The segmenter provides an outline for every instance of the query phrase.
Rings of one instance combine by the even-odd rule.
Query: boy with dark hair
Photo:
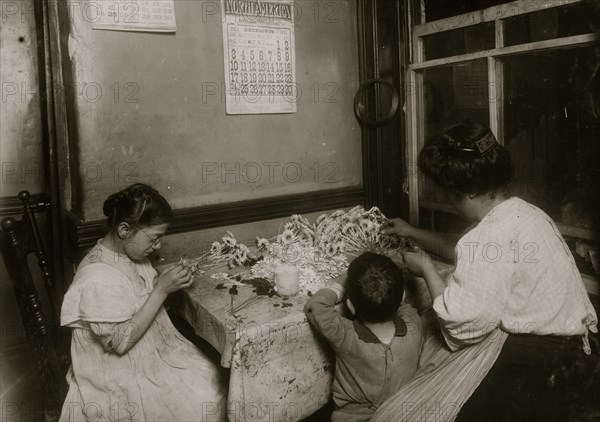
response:
[[[389,257],[366,251],[349,265],[346,279],[347,291],[347,307],[355,317],[353,321],[342,317],[336,310],[334,305],[344,297],[344,285],[336,283],[320,290],[307,302],[304,309],[310,323],[330,344],[336,355],[336,366],[333,387],[333,399],[336,406],[331,421],[367,421],[384,400],[413,378],[417,368],[422,342],[422,325],[417,311],[408,304],[401,304],[404,292],[402,272]]]

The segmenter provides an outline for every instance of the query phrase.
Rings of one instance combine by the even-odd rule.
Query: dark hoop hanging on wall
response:
[[[395,87],[391,83],[381,79],[371,79],[362,83],[357,92],[354,99],[354,110],[357,118],[361,124],[371,128],[382,127],[393,119],[398,109],[399,103],[399,95]],[[366,116],[364,100],[366,90],[372,86],[378,85],[376,84],[380,84],[390,90],[392,96],[390,108],[386,115],[379,119],[372,119]]]

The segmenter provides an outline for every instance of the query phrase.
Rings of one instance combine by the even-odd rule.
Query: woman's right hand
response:
[[[402,237],[411,237],[414,229],[414,227],[407,222],[400,218],[396,218],[388,220],[382,224],[380,230],[383,234],[388,235],[396,235]]]
[[[182,264],[178,263],[166,268],[158,275],[156,285],[155,283],[155,288],[168,295],[169,294],[188,287],[193,283],[192,275],[189,269]]]

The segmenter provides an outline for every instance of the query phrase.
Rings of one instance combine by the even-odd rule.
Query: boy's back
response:
[[[333,397],[336,409],[332,417],[333,421],[342,420],[346,422],[368,420],[377,408],[388,397],[413,378],[417,369],[422,343],[422,323],[417,311],[411,306],[407,304],[400,306],[394,319],[395,335],[389,344],[383,344],[377,336],[357,318],[353,321],[343,317],[336,311],[334,306],[343,295],[340,286],[336,285],[329,288],[320,289],[305,305],[305,312],[309,321],[328,342],[336,353],[336,366],[333,387]]]

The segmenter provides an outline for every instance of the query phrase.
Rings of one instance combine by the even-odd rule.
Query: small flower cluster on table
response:
[[[255,251],[251,251],[245,244],[239,242],[231,232],[227,232],[220,242],[213,242],[210,251],[194,260],[197,271],[213,271],[219,268],[233,269],[239,267],[247,267],[235,275],[228,272],[214,272],[211,277],[235,285],[243,285],[245,281],[253,279],[264,279],[273,280],[275,268],[283,264],[294,265],[300,269],[300,291],[309,294],[327,285],[330,280],[340,276],[347,270],[349,257],[357,256],[366,251],[372,251],[384,254],[390,254],[404,246],[404,240],[393,236],[382,235],[379,228],[387,219],[376,206],[366,211],[363,207],[357,206],[348,211],[339,210],[329,214],[320,215],[313,224],[304,217],[297,214],[291,216],[289,221],[285,223],[279,235],[271,239],[257,237]]]

